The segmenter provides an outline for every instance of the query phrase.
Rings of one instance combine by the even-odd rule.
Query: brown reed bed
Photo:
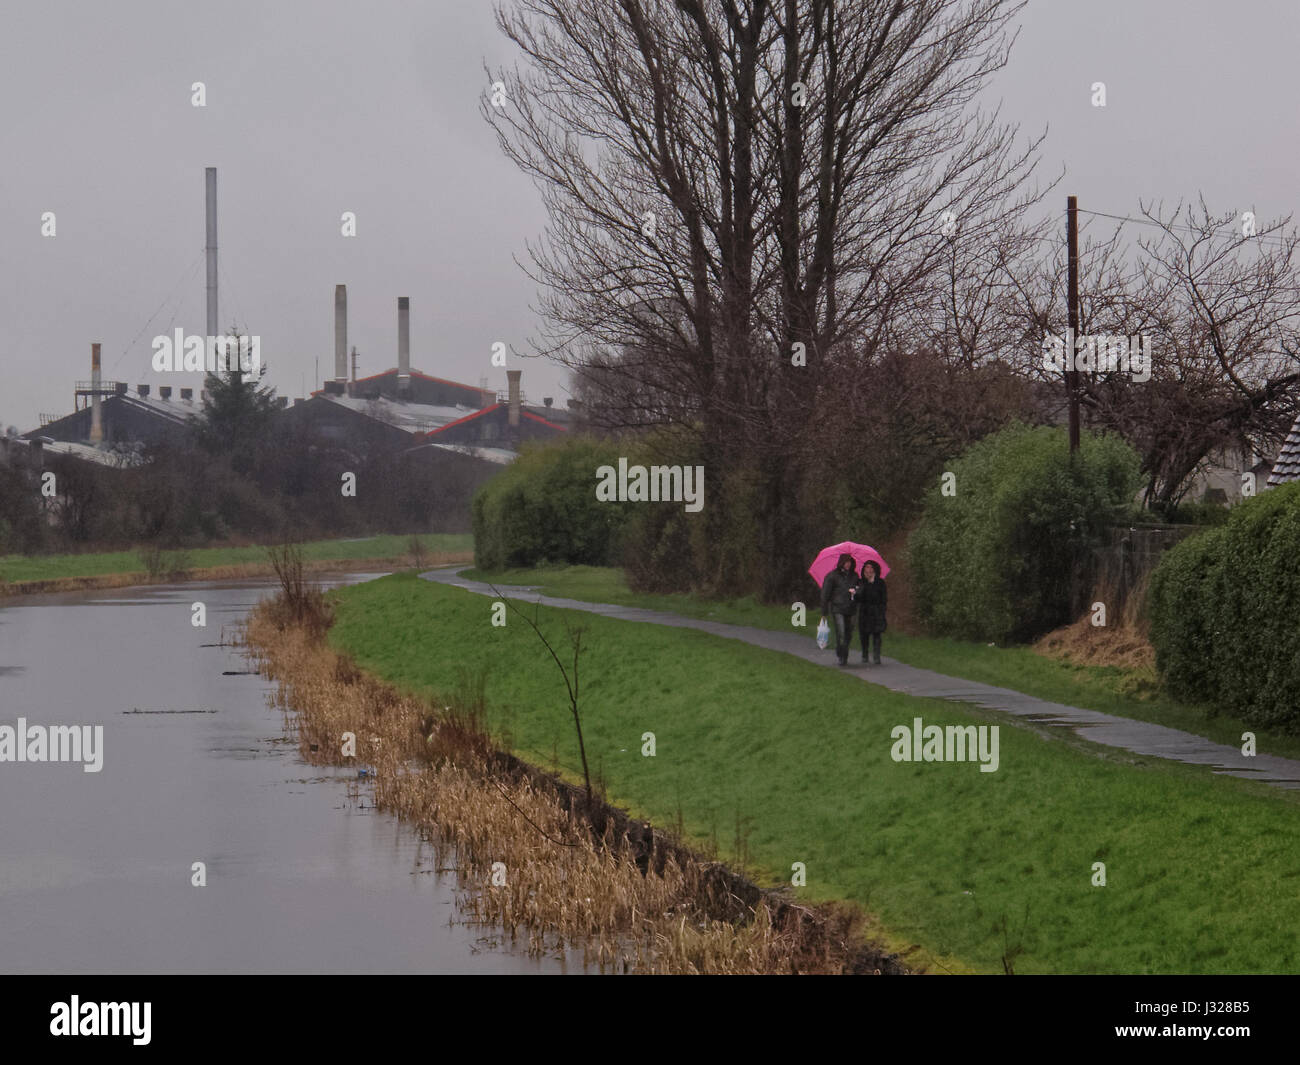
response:
[[[355,765],[373,770],[375,803],[412,823],[455,868],[462,913],[468,922],[491,927],[533,955],[580,951],[585,964],[605,972],[774,974],[781,973],[905,973],[897,957],[864,943],[864,916],[849,906],[806,906],[768,890],[689,850],[671,836],[600,800],[588,803],[585,792],[497,748],[485,728],[481,684],[469,684],[434,708],[358,670],[320,638],[329,615],[311,621],[295,620],[288,602],[267,600],[248,618],[243,642],[262,673],[278,683],[273,700],[297,728],[301,757],[314,764]],[[344,733],[355,735],[355,757],[344,753]]]

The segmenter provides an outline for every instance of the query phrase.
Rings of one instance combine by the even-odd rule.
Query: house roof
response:
[[[1268,487],[1294,481],[1300,481],[1300,417],[1297,417],[1278,455],[1268,479]]]

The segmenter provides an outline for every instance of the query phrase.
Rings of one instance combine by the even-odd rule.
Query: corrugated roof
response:
[[[387,424],[414,434],[434,431],[476,412],[473,408],[462,406],[440,406],[393,400],[386,397],[368,398],[320,393],[317,397],[342,406],[356,413],[374,418]]]
[[[144,463],[144,457],[138,452],[118,450],[105,450],[86,444],[63,441],[54,441],[43,445],[44,452],[51,454],[62,454],[109,467],[120,468],[138,465]],[[21,438],[12,438],[12,442],[17,445],[31,447],[34,441]]]
[[[518,456],[516,452],[503,448],[473,445],[444,444],[440,443],[428,443],[425,447],[466,455],[502,465],[506,465],[514,461]],[[412,450],[422,450],[418,448]]]
[[[1284,483],[1300,480],[1300,417],[1298,417],[1280,451],[1268,480],[1268,486],[1272,487]]]
[[[502,404],[494,404],[479,410],[473,411],[430,431],[428,435],[434,435],[457,424],[469,421],[495,410],[502,406]]]

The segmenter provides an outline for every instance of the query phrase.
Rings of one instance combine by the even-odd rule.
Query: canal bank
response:
[[[250,619],[246,638],[264,673],[279,682],[278,703],[299,715],[301,754],[317,763],[350,766],[375,781],[375,797],[381,808],[393,810],[432,840],[454,847],[460,859],[466,908],[536,956],[560,949],[580,950],[584,963],[606,972],[763,974],[799,972],[901,974],[907,971],[896,956],[866,941],[861,914],[851,907],[802,903],[787,890],[765,890],[720,863],[691,850],[670,834],[499,748],[489,733],[472,681],[441,707],[401,692],[358,669],[319,638],[322,625],[293,623],[288,609],[266,603]]]

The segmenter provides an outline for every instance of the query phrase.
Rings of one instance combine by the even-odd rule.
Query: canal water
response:
[[[357,782],[356,771],[305,765],[281,713],[266,703],[270,686],[234,647],[218,645],[271,585],[244,580],[0,598],[0,725],[103,725],[102,770],[91,774],[79,763],[0,762],[0,973],[531,973],[564,971],[563,959],[533,959],[498,942],[492,931],[459,923],[453,877],[411,827],[372,807],[369,788]],[[191,626],[191,603],[205,603],[207,628]],[[206,886],[192,886],[194,862],[206,865]],[[333,577],[335,585],[367,576]]]

